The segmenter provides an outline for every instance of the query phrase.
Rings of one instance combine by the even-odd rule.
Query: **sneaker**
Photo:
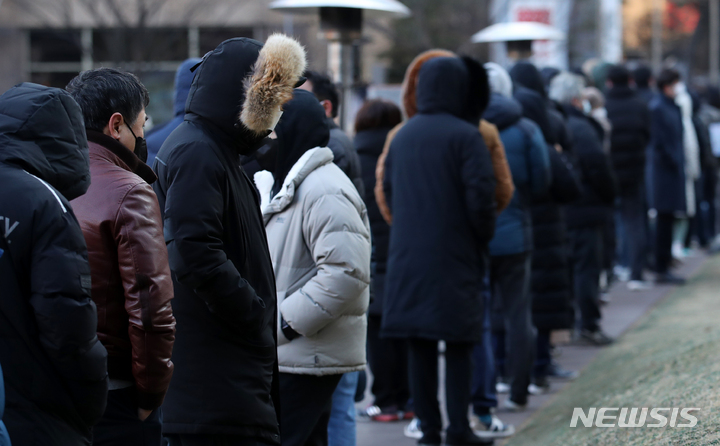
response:
[[[627,282],[630,278],[630,269],[619,265],[616,265],[613,269],[614,274],[618,279],[619,280],[623,282]]]
[[[413,418],[411,422],[404,428],[404,435],[409,438],[418,439],[422,439],[423,435],[420,424],[420,420],[417,418]]]
[[[364,410],[358,413],[358,417],[368,419],[379,422],[394,422],[403,419],[404,414],[394,406],[383,409],[376,405],[371,405]]]
[[[527,408],[527,403],[523,404],[520,404],[513,401],[509,398],[507,398],[502,405],[503,408],[511,412],[521,412],[526,410]]]
[[[611,302],[611,298],[609,293],[604,291],[600,293],[599,300],[600,305],[606,305],[610,303]]]
[[[610,344],[615,341],[600,330],[595,331],[591,331],[583,329],[580,334],[579,338],[580,342],[597,346],[602,346]]]
[[[539,377],[534,379],[534,381],[528,387],[528,393],[532,395],[542,395],[550,392],[550,384],[547,377]]]
[[[493,445],[494,442],[492,438],[482,438],[476,435],[472,431],[468,431],[467,433],[461,436],[455,436],[448,434],[445,442],[446,446],[463,446],[486,445]]]
[[[579,372],[570,370],[564,369],[558,364],[556,362],[552,361],[547,370],[547,376],[559,379],[572,380],[576,379],[579,375]]]
[[[496,415],[491,415],[491,423],[487,424],[482,421],[479,416],[473,414],[470,419],[472,431],[479,437],[484,438],[503,438],[511,436],[515,433],[515,429],[513,425],[504,424]]]
[[[640,280],[632,280],[627,283],[627,286],[628,290],[636,292],[639,291],[644,291],[652,289],[652,284],[648,282]]]
[[[686,281],[684,278],[680,277],[668,272],[666,273],[658,274],[655,282],[658,284],[680,285],[684,285]]]
[[[501,394],[506,394],[510,392],[510,386],[507,382],[499,381],[496,384],[496,393]]]

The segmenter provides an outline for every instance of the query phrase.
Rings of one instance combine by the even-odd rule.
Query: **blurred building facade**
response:
[[[224,40],[234,37],[251,37],[261,41],[274,32],[283,32],[296,36],[307,48],[310,69],[327,71],[327,44],[318,38],[319,24],[316,14],[292,16],[268,10],[269,0],[0,0],[0,92],[20,82],[29,81],[62,88],[80,71],[103,66],[116,67],[136,73],[150,90],[151,103],[147,110],[157,124],[170,119],[172,111],[172,84],[176,68],[188,57],[201,57]],[[375,31],[369,26],[362,40],[362,51],[357,51],[359,69],[355,75],[357,84],[384,81],[384,64],[379,55],[389,48],[389,39],[383,33]]]

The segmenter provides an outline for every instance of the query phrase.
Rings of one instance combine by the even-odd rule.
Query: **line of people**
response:
[[[144,138],[148,92],[135,75],[106,67],[81,73],[62,90],[24,83],[0,95],[0,207],[3,235],[0,239],[0,357],[6,384],[6,410],[0,414],[13,444],[74,445],[312,445],[355,446],[355,402],[363,398],[366,354],[373,377],[373,403],[360,415],[375,421],[412,420],[404,431],[422,444],[478,445],[513,434],[514,428],[498,419],[498,393],[508,392],[504,410],[525,410],[530,395],[549,390],[549,378],[573,379],[576,375],[553,362],[551,332],[572,329],[578,342],[603,346],[613,341],[601,330],[602,277],[615,266],[614,232],[617,225],[619,268],[629,268],[629,288],[643,290],[651,244],[658,282],[681,283],[671,272],[674,238],[685,245],[689,217],[696,216],[695,231],[710,240],[714,235],[707,207],[716,172],[707,129],[708,112],[681,86],[677,71],[665,70],[657,78],[658,93],[651,98],[632,84],[630,72],[622,66],[605,67],[607,83],[588,90],[584,76],[518,62],[511,70],[439,49],[421,54],[409,65],[403,85],[402,109],[384,100],[367,101],[357,114],[353,142],[333,123],[339,107],[337,89],[326,76],[306,70],[305,51],[291,38],[274,34],[265,44],[246,38],[228,39],[201,59],[187,61],[177,70],[175,119]],[[445,357],[448,426],[444,429],[438,400],[439,353]],[[643,70],[634,75],[640,88]]]

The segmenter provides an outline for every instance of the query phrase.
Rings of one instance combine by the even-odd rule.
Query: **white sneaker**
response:
[[[627,283],[627,286],[628,290],[633,291],[644,291],[649,290],[653,288],[652,284],[649,282],[638,280],[632,280]]]
[[[629,268],[618,265],[616,265],[613,269],[613,271],[615,275],[618,279],[619,280],[623,282],[627,282],[630,278],[631,272]]]
[[[512,412],[521,412],[526,410],[527,408],[527,403],[525,404],[519,404],[514,402],[509,398],[507,398],[504,402],[502,406],[505,409]]]
[[[531,383],[528,387],[528,393],[535,396],[544,394],[549,393],[550,389],[550,387],[549,386],[545,387],[536,385],[535,383]]]
[[[496,393],[501,394],[506,394],[510,392],[510,385],[507,383],[501,382],[497,382],[496,385]]]
[[[411,422],[404,428],[404,435],[409,438],[417,439],[421,439],[423,437],[423,433],[420,427],[420,422],[419,418],[413,418]]]
[[[684,247],[682,243],[678,243],[674,242],[672,246],[672,256],[676,258],[681,259],[686,257],[686,255]]]
[[[513,425],[509,425],[502,422],[498,417],[493,414],[491,424],[487,425],[481,421],[477,415],[473,414],[472,413],[470,421],[472,430],[478,437],[485,438],[503,438],[511,436],[515,433],[515,429]]]

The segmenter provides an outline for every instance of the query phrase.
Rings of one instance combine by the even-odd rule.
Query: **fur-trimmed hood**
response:
[[[489,90],[487,74],[482,65],[468,57],[461,57],[469,76],[467,99],[471,99],[464,103],[463,118],[477,125],[480,118],[489,101]],[[402,87],[402,96],[403,113],[407,119],[411,118],[418,112],[417,97],[417,87],[420,73],[424,64],[430,60],[442,57],[459,58],[456,54],[448,50],[440,49],[432,49],[418,55],[407,68]]]
[[[279,119],[282,105],[291,99],[294,88],[306,67],[305,49],[296,41],[279,33],[270,36],[264,46],[258,41],[247,38],[228,39],[204,57],[195,74],[186,107],[186,113],[200,118],[218,128],[223,134],[223,139],[231,141],[242,152],[252,148],[270,132]]]

